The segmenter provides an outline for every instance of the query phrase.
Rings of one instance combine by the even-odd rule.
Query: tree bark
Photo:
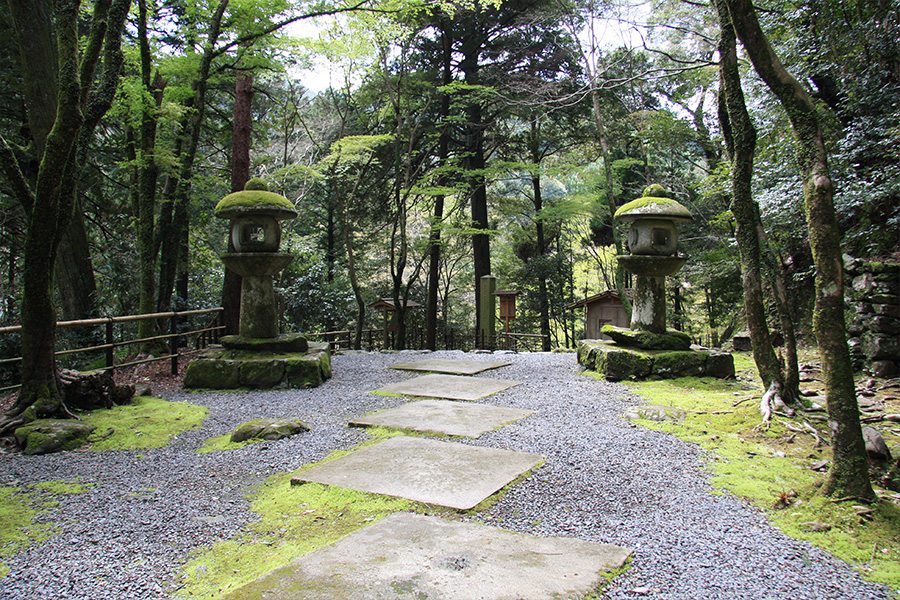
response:
[[[55,350],[56,313],[51,296],[53,270],[59,242],[72,210],[70,190],[74,180],[74,149],[83,120],[78,55],[78,19],[80,2],[76,0],[58,0],[52,10],[52,3],[29,0],[9,0],[12,14],[38,12],[46,22],[38,25],[40,31],[49,30],[52,11],[55,17],[58,63],[56,118],[46,138],[37,177],[25,241],[23,273],[23,296],[21,310],[22,338],[22,387],[17,400],[7,413],[18,416],[34,405],[33,418],[54,413],[61,405],[56,381]],[[31,56],[23,43],[21,56],[24,73],[46,73],[46,64],[37,62],[52,56],[51,52],[36,52]],[[23,40],[33,33],[17,23],[16,29]],[[44,43],[48,39],[39,34]]]
[[[541,154],[540,147],[541,141],[539,117],[532,119],[529,148],[531,161],[534,167],[531,178],[535,219],[536,237],[539,257],[542,261],[547,253],[547,246],[544,229],[544,220],[541,214],[543,207],[540,172]],[[538,275],[538,293],[540,329],[540,333],[545,336],[542,340],[542,351],[551,351],[550,326],[550,315],[547,279],[543,265],[541,265]]]
[[[241,192],[250,178],[250,153],[252,122],[253,74],[248,71],[239,71],[235,84],[235,101],[232,143],[231,192]],[[223,281],[222,303],[224,310],[223,318],[227,334],[237,334],[239,327],[240,304],[242,277],[226,267]],[[229,235],[228,252],[236,252]]]
[[[860,423],[844,319],[844,294],[840,236],[833,203],[833,189],[823,137],[814,105],[801,85],[783,66],[761,29],[751,0],[724,0],[727,4],[733,25],[758,74],[779,100],[789,117],[797,142],[796,153],[803,186],[805,210],[811,249],[815,265],[816,296],[813,325],[818,344],[825,386],[829,424],[832,430],[833,456],[832,467],[822,491],[825,495],[850,496],[870,501],[877,499],[872,489],[868,472],[868,464]]]
[[[466,108],[465,139],[466,167],[469,173],[471,220],[473,229],[487,232],[489,227],[488,218],[486,184],[484,172],[486,164],[484,149],[484,126],[480,99],[471,99]],[[480,285],[481,277],[491,273],[489,234],[475,232],[472,236],[475,306],[479,308],[481,294]],[[459,65],[466,83],[471,86],[480,86],[480,69],[479,60],[483,41],[480,36],[474,35],[464,43],[462,48],[463,58]],[[480,332],[479,311],[475,310],[475,332]]]
[[[731,210],[736,222],[736,236],[740,257],[745,314],[750,335],[754,359],[765,389],[769,390],[774,382],[780,391],[783,387],[783,376],[778,359],[771,342],[766,317],[761,266],[761,256],[759,232],[761,228],[759,209],[752,196],[752,176],[757,134],[746,107],[738,69],[735,33],[726,7],[721,0],[715,0],[721,29],[719,46],[720,60],[720,76],[726,112],[719,115],[728,118],[722,128],[726,135],[726,146],[732,163],[731,178],[732,195]]]
[[[429,263],[425,323],[426,332],[425,347],[431,350],[437,350],[437,312],[440,281],[441,241],[441,226],[443,219],[444,195],[437,195],[435,200],[429,237]],[[442,92],[440,112],[440,132],[437,161],[441,165],[445,165],[449,155],[449,143],[448,120],[450,113],[450,95]],[[447,87],[452,81],[452,44],[450,28],[445,17],[441,21],[442,61],[442,85]],[[439,179],[438,185],[442,187],[448,184],[447,175],[442,175]]]

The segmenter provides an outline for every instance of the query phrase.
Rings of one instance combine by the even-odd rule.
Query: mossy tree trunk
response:
[[[771,389],[773,384],[784,390],[783,372],[771,341],[766,317],[761,264],[761,222],[759,208],[752,196],[752,179],[757,133],[746,108],[738,67],[735,34],[727,9],[722,0],[715,0],[721,31],[719,44],[721,92],[720,100],[724,102],[725,110],[719,112],[728,153],[732,164],[731,175],[732,200],[730,208],[736,223],[736,236],[740,257],[745,314],[750,335],[754,359],[765,389]]]
[[[45,113],[53,101],[55,118],[49,131],[45,131],[46,120],[37,119],[37,135],[46,134],[45,141],[37,144],[41,153],[37,176],[33,184],[26,179],[11,153],[3,153],[3,167],[24,208],[28,218],[24,254],[22,307],[22,388],[17,400],[7,413],[13,416],[23,415],[27,419],[57,412],[61,404],[56,382],[55,346],[56,312],[51,293],[55,263],[60,242],[70,221],[75,197],[78,147],[83,126],[88,133],[108,108],[118,80],[121,57],[120,37],[131,0],[97,1],[90,22],[90,31],[83,46],[79,45],[79,20],[82,16],[80,0],[9,0],[9,6],[20,41],[20,57],[26,88],[25,101],[29,114]],[[94,74],[98,64],[103,64],[103,73],[95,80]],[[56,89],[56,98],[48,98],[46,89]]]
[[[843,277],[840,238],[833,202],[833,189],[823,137],[814,105],[800,83],[784,68],[759,25],[754,6],[750,0],[723,0],[728,6],[731,21],[756,71],[779,100],[789,117],[796,140],[796,154],[802,180],[808,233],[815,266],[815,284],[816,294],[813,324],[821,358],[829,421],[832,431],[833,463],[822,493],[829,495],[875,500],[868,473],[868,464],[860,423],[844,319]]]

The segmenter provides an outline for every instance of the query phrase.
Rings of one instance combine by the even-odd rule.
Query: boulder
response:
[[[613,347],[597,348],[594,366],[595,370],[605,376],[607,380],[612,381],[643,379],[650,375],[653,363],[653,359],[641,353],[627,349],[617,349]]]
[[[864,438],[866,451],[869,458],[879,460],[890,460],[891,453],[883,437],[879,431],[872,427],[867,426],[862,428],[863,438]]]
[[[641,405],[639,406],[630,407],[625,411],[623,416],[629,419],[643,419],[661,422],[667,421],[672,422],[680,422],[684,420],[686,415],[685,411],[672,407],[656,405]]]
[[[723,379],[735,377],[735,373],[734,360],[732,355],[728,353],[714,352],[707,357],[703,373],[707,376]]]
[[[86,444],[88,436],[95,430],[94,426],[80,421],[61,419],[46,419],[33,421],[16,429],[14,433],[17,442],[25,454],[32,455],[38,455],[76,449]]]
[[[230,438],[232,442],[241,442],[252,439],[271,440],[278,440],[308,431],[310,428],[300,420],[292,418],[274,419],[260,418],[242,424],[235,429]]]
[[[668,331],[662,334],[641,330],[634,330],[617,327],[610,325],[604,325],[601,329],[602,334],[606,335],[618,344],[627,347],[649,350],[688,350],[691,345],[691,338],[686,334],[679,331]]]
[[[652,369],[651,373],[661,378],[672,378],[692,376],[699,376],[703,374],[705,362],[707,358],[707,353],[688,351],[678,351],[664,352],[659,354],[654,357]]]

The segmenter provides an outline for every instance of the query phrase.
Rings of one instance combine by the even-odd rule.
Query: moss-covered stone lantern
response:
[[[236,252],[223,254],[221,258],[227,267],[242,276],[242,287],[240,321],[240,337],[254,339],[276,338],[278,334],[278,322],[272,276],[282,270],[292,262],[294,255],[278,252],[281,238],[281,220],[296,218],[297,213],[293,205],[287,198],[269,191],[265,182],[259,179],[251,179],[245,187],[244,191],[233,193],[223,198],[215,208],[215,216],[231,220],[230,236]]]
[[[289,265],[293,259],[293,255],[279,252],[282,220],[297,218],[297,213],[290,201],[282,196],[268,191],[265,182],[255,179],[248,182],[243,191],[227,195],[215,206],[215,216],[231,220],[230,236],[236,251],[220,256],[226,266],[242,276],[239,335],[228,335],[220,338],[221,346],[211,346],[186,366],[183,383],[185,388],[236,389],[306,388],[318,386],[331,377],[330,350],[328,343],[309,342],[301,333],[279,333],[276,305],[272,276]]]
[[[631,254],[616,256],[623,268],[636,275],[631,324],[631,330],[643,330],[658,334],[666,334],[665,277],[673,274],[682,268],[686,261],[685,257],[677,255],[678,230],[675,223],[691,221],[692,217],[689,211],[678,202],[665,196],[666,192],[662,186],[655,184],[646,188],[643,196],[620,207],[615,214],[616,220],[632,223],[628,235],[628,244]]]
[[[635,276],[630,329],[608,324],[602,325],[600,332],[612,340],[584,339],[578,343],[578,362],[587,369],[594,370],[610,381],[656,378],[672,378],[689,376],[734,377],[735,371],[731,354],[692,348],[691,337],[682,331],[666,331],[665,277],[676,273],[686,263],[686,257],[677,255],[678,228],[675,223],[692,221],[691,213],[676,201],[666,197],[666,191],[660,185],[650,185],[644,192],[643,196],[624,205],[615,212],[615,219],[631,224],[628,235],[629,254],[617,256],[619,263]]]

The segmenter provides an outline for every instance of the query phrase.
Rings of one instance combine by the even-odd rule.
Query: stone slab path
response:
[[[511,361],[495,361],[444,359],[428,359],[413,362],[394,365],[390,368],[399,370],[420,371],[458,375],[474,375],[489,370],[511,365]]]
[[[329,546],[316,551],[226,596],[227,600],[275,599],[280,600],[395,600],[415,599],[444,600],[548,600],[558,598],[580,598],[594,590],[601,581],[600,571],[622,567],[631,553],[630,549],[567,538],[541,538],[474,523],[458,522],[407,513],[396,513]]]
[[[292,485],[313,482],[398,497],[461,510],[471,509],[488,497],[540,463],[544,458],[537,454],[473,446],[429,439],[400,436],[362,448],[338,459],[319,465],[292,478]]]
[[[476,378],[466,376],[439,374],[430,374],[385,386],[374,391],[378,392],[419,397],[424,397],[471,401],[478,400],[499,392],[521,384],[521,382],[498,379]]]
[[[482,434],[531,415],[535,411],[513,408],[436,399],[428,399],[410,403],[396,408],[383,410],[351,421],[350,426],[381,426],[390,428],[424,432],[430,432],[463,437],[476,438]]]

